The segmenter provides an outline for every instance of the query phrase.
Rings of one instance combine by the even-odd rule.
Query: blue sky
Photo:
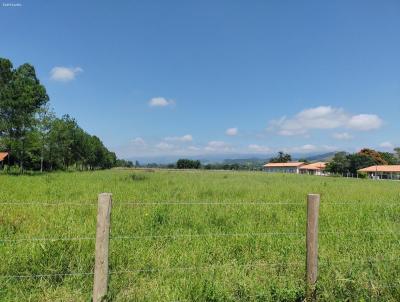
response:
[[[122,157],[174,155],[234,154],[241,153],[267,154],[282,150],[298,153],[322,152],[334,150],[354,151],[362,147],[371,147],[384,150],[400,145],[400,1],[394,1],[97,1],[5,1],[0,5],[0,23],[1,33],[0,56],[10,58],[16,66],[26,62],[33,64],[50,97],[52,106],[58,115],[69,113],[87,131],[100,137],[108,147]]]

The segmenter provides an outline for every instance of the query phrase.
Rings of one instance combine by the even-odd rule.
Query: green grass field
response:
[[[59,173],[30,176],[14,176],[0,175],[0,243],[0,301],[91,301],[93,275],[63,275],[74,273],[88,273],[93,272],[97,195],[102,192],[113,192],[112,227],[110,249],[110,268],[109,301],[300,301],[304,300],[306,201],[306,193],[321,193],[318,296],[321,301],[400,301],[400,182],[395,182],[289,175],[273,175],[260,172],[162,171],[111,170],[97,172]],[[165,205],[126,204],[126,202],[168,202],[186,203]],[[4,277],[60,273],[56,276],[29,278]],[[27,238],[65,238],[69,240],[17,240]],[[199,201],[230,204],[186,204]],[[60,205],[40,205],[40,203],[59,203]],[[167,235],[198,235],[169,237]],[[209,234],[227,234],[213,237]]]

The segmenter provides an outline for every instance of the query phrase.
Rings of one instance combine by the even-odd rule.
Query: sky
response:
[[[221,1],[79,1],[1,0],[0,5],[0,56],[10,59],[16,67],[27,62],[35,66],[37,74],[49,93],[51,105],[58,116],[69,114],[88,132],[101,138],[107,147],[122,158],[162,156],[193,156],[223,154],[243,154],[266,155],[281,150],[292,153],[320,153],[339,150],[354,152],[366,146],[388,152],[400,144],[400,2],[396,0],[372,1]]]

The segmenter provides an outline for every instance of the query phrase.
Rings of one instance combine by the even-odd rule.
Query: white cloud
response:
[[[76,75],[84,71],[81,67],[69,67],[55,66],[50,72],[50,77],[52,80],[66,82],[70,81],[75,79]]]
[[[376,129],[380,128],[383,122],[382,121],[377,115],[371,114],[361,114],[353,116],[352,116],[348,122],[348,127],[356,130],[365,131]]]
[[[325,145],[321,146],[318,146],[310,144],[304,144],[306,145],[291,147],[287,148],[283,148],[283,151],[289,153],[306,153],[323,152],[327,152],[336,151],[337,149],[337,147]]]
[[[204,149],[205,151],[212,152],[227,152],[232,151],[232,150],[231,146],[227,143],[222,141],[210,141]]]
[[[136,137],[136,138],[132,140],[132,143],[138,146],[145,146],[146,144],[146,143],[143,138],[139,137]]]
[[[193,141],[193,139],[192,135],[188,134],[178,137],[165,137],[166,142],[167,141],[184,142],[189,142]]]
[[[226,135],[231,136],[236,136],[238,133],[238,128],[228,128],[226,131]]]
[[[156,147],[157,148],[163,150],[170,150],[174,148],[174,145],[163,142],[161,142],[157,144]]]
[[[354,137],[353,136],[346,132],[341,132],[343,133],[335,133],[333,134],[333,138],[334,138],[338,140],[350,140]]]
[[[163,107],[175,105],[175,101],[171,99],[169,100],[163,97],[154,97],[148,101],[149,106],[152,107]]]
[[[269,125],[268,129],[284,136],[303,135],[307,135],[308,131],[314,129],[328,129],[347,128],[362,131],[374,130],[382,126],[382,120],[377,115],[371,114],[361,114],[352,116],[347,113],[341,108],[336,108],[329,106],[318,106],[320,107],[311,108],[301,111],[291,118],[283,117],[277,120],[272,120]]]
[[[383,142],[379,145],[379,146],[383,148],[389,149],[393,149],[394,147],[394,146],[391,142],[387,141]]]
[[[249,151],[257,153],[270,153],[271,151],[271,149],[270,148],[266,146],[262,146],[255,144],[252,144],[248,145],[248,147]]]

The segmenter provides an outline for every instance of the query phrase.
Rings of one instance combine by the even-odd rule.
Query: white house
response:
[[[299,169],[301,174],[318,175],[325,175],[326,162],[317,162],[315,163],[313,163],[301,166]]]
[[[369,178],[380,179],[389,179],[400,180],[400,165],[374,165],[376,166],[372,166],[358,170],[358,172],[368,173],[367,174]]]
[[[290,173],[299,174],[300,172],[300,167],[304,165],[304,162],[288,162],[286,163],[268,163],[263,166],[264,171],[271,173]]]

